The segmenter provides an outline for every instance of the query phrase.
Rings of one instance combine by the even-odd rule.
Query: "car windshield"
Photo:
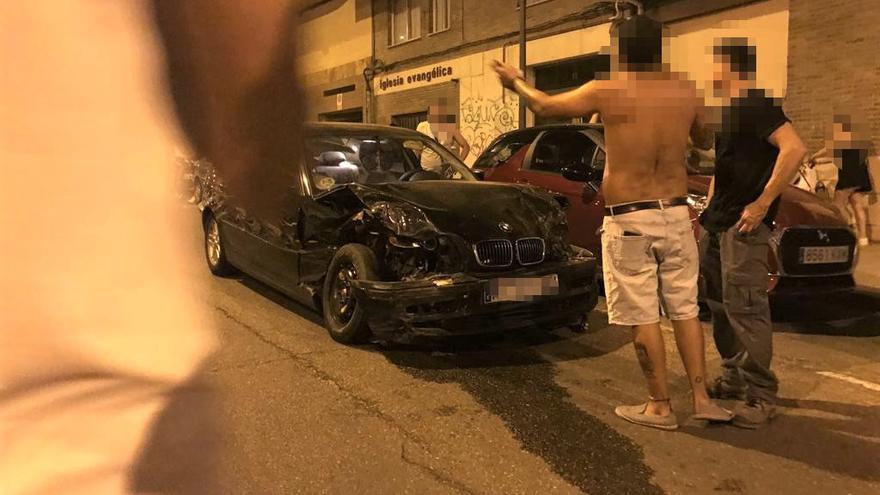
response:
[[[538,131],[531,131],[519,132],[507,135],[498,140],[475,161],[474,168],[490,168],[498,166],[506,161],[523,147],[531,144],[538,135]]]
[[[476,180],[466,165],[435,141],[418,136],[358,135],[330,134],[311,136],[305,140],[305,158],[314,185],[320,191],[326,191],[338,185],[357,183],[366,184],[426,180]]]

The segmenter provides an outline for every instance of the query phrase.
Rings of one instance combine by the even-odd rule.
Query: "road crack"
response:
[[[475,493],[456,480],[443,475],[430,467],[419,463],[406,456],[405,451],[405,443],[412,443],[431,455],[431,450],[428,444],[401,424],[392,416],[382,411],[376,402],[358,394],[335,377],[318,366],[305,356],[340,351],[328,351],[297,353],[293,352],[265,336],[255,328],[237,318],[225,308],[214,306],[215,309],[227,319],[240,326],[261,341],[286,355],[289,360],[297,363],[310,372],[317,378],[332,385],[352,402],[355,408],[361,410],[369,416],[381,421],[396,431],[403,439],[401,454],[401,459],[406,463],[418,468],[439,482],[462,493],[470,495]]]
[[[445,476],[428,465],[421,463],[409,457],[406,448],[407,442],[405,439],[401,444],[401,450],[400,459],[405,463],[418,469],[439,483],[454,489],[459,492],[469,495],[474,495],[476,492],[454,479]]]
[[[211,367],[208,371],[214,373],[231,370],[235,370],[249,368],[255,368],[261,366],[278,362],[287,361],[291,359],[289,356],[285,355],[284,357],[260,360],[253,361],[234,364],[223,366],[217,366]]]

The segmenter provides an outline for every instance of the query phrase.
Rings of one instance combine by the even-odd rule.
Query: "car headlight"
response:
[[[707,196],[702,195],[698,194],[687,194],[687,202],[689,206],[695,210],[698,215],[701,215],[708,205],[708,200]]]
[[[427,234],[437,234],[437,229],[434,225],[420,209],[411,206],[400,204],[393,204],[386,202],[380,202],[375,204],[371,208],[371,212],[378,217],[387,228],[396,235],[416,239],[422,238]]]

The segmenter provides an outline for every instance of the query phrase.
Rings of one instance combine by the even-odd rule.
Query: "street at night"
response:
[[[372,345],[347,347],[330,340],[317,312],[300,305],[249,277],[215,278],[205,268],[197,213],[185,210],[192,217],[191,276],[205,279],[211,296],[204,303],[220,331],[223,349],[201,371],[199,379],[212,387],[216,402],[205,412],[220,425],[216,456],[223,493],[435,493],[439,494],[586,493],[747,493],[751,494],[812,493],[875,494],[880,487],[880,299],[867,288],[835,299],[795,300],[776,310],[775,366],[781,380],[780,413],[771,427],[759,431],[687,423],[676,433],[649,430],[623,422],[612,413],[616,404],[640,399],[642,380],[627,330],[609,325],[602,304],[591,314],[591,330],[582,336],[566,330],[540,330],[474,339],[442,340],[413,347]],[[675,353],[671,329],[664,324],[675,409],[688,411],[686,378]],[[204,425],[192,429],[159,421],[156,450],[163,451],[163,442],[184,442],[188,433],[197,434]],[[142,468],[172,475],[181,461],[148,454]],[[864,283],[876,283],[875,269],[880,253],[875,246],[856,277]],[[710,351],[707,369],[716,371],[719,359]]]
[[[880,93],[880,0],[32,0],[0,4],[0,226],[0,495],[880,495]]]

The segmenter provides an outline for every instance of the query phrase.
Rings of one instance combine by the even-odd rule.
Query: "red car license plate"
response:
[[[806,265],[843,263],[848,262],[850,258],[849,247],[845,246],[833,246],[829,247],[800,247],[800,263]]]

